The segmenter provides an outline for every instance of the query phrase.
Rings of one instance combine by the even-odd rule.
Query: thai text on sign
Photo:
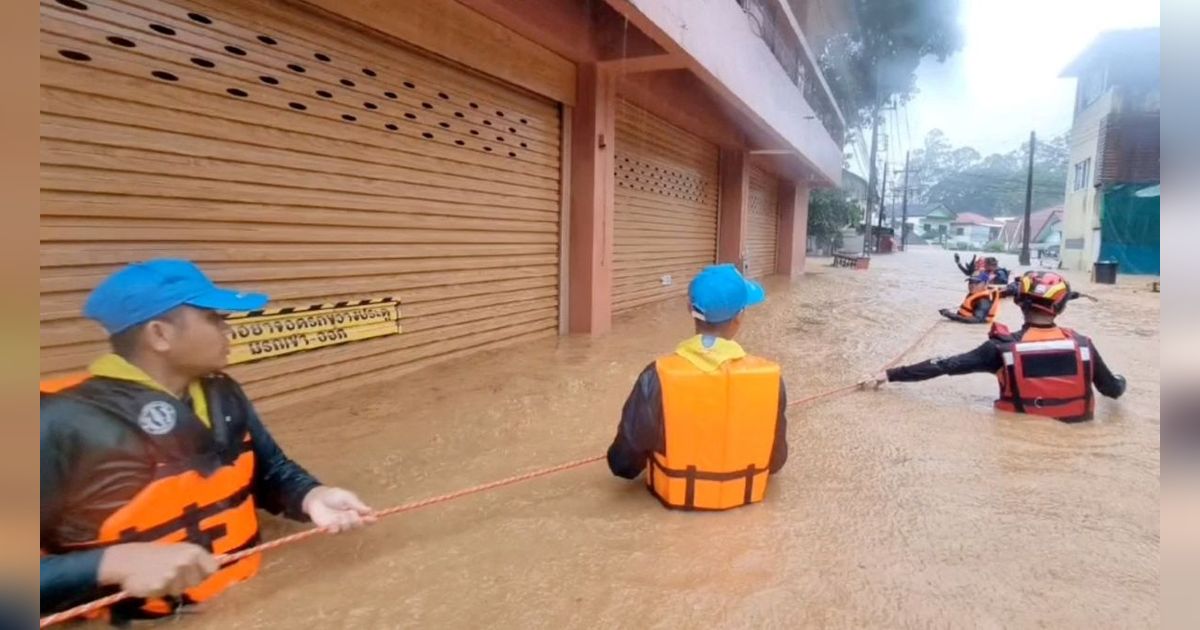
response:
[[[266,310],[227,315],[231,343],[229,363],[236,364],[377,337],[401,333],[399,302],[393,298],[377,299]]]

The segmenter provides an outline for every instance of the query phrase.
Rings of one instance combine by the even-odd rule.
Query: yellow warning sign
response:
[[[393,298],[378,299],[266,310],[227,315],[231,344],[229,364],[237,364],[370,338],[401,333],[399,302]]]

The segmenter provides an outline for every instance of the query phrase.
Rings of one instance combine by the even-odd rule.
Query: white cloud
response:
[[[941,128],[955,145],[971,145],[984,154],[1012,150],[1026,139],[1031,128],[1044,138],[1069,130],[1074,96],[1074,80],[1057,77],[1064,67],[1102,31],[1159,25],[1159,0],[963,0],[962,17],[965,39],[965,48],[942,64],[928,58],[917,70],[918,96],[907,106],[913,146],[919,146],[927,130]],[[900,129],[894,129],[893,155],[902,155],[907,145],[901,112]]]

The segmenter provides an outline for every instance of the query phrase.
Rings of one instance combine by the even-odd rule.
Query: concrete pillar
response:
[[[779,192],[779,226],[777,264],[776,273],[793,279],[803,274],[806,258],[808,209],[810,189],[791,181],[781,181]]]
[[[568,329],[570,333],[602,334],[610,330],[612,319],[612,280],[614,191],[615,183],[614,174],[616,83],[614,74],[591,63],[579,65],[577,75],[577,100],[571,116],[569,266],[568,299]]]
[[[749,154],[741,149],[722,149],[720,155],[720,197],[717,258],[717,263],[734,263],[745,274],[746,246],[746,238],[748,229],[749,177]]]

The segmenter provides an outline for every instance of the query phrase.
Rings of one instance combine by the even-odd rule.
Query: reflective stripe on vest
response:
[[[255,505],[251,492],[255,460],[247,437],[242,451],[233,463],[218,468],[206,477],[193,469],[161,474],[103,522],[93,542],[66,546],[70,549],[98,548],[130,542],[194,543],[217,555],[232,553],[258,544],[259,532]],[[198,603],[214,597],[233,584],[248,579],[257,573],[261,559],[257,554],[223,567],[196,586],[185,591],[181,601],[170,597],[139,601],[139,616],[154,617],[171,614],[180,603]]]
[[[991,300],[991,305],[987,314],[985,321],[990,323],[995,319],[1000,307],[1000,291],[989,288],[968,295],[960,305],[958,313],[961,317],[965,317],[970,318],[974,317],[975,305],[979,300],[987,298]]]
[[[1021,341],[1002,345],[1001,350],[1004,366],[997,374],[1000,387],[1000,397],[995,403],[996,409],[1053,418],[1067,422],[1086,420],[1092,417],[1094,401],[1091,385],[1092,369],[1090,350],[1067,331],[1055,328],[1046,330],[1031,329]]]
[[[656,366],[662,389],[665,453],[655,453],[647,464],[646,483],[653,494],[668,507],[701,510],[722,510],[761,501],[765,495],[778,415],[780,376],[779,365],[753,356],[727,362],[714,372],[704,372],[677,354],[658,359]]]

